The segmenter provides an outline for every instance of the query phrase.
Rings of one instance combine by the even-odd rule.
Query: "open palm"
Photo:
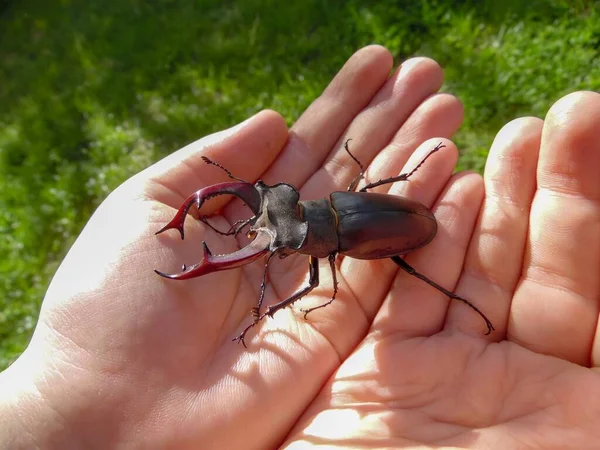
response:
[[[348,448],[387,448],[447,445],[480,448],[587,448],[598,440],[595,423],[600,415],[600,378],[591,366],[597,365],[596,331],[600,265],[600,146],[594,139],[600,120],[600,96],[593,93],[575,93],[555,104],[545,121],[521,118],[502,129],[489,155],[484,184],[478,174],[452,174],[459,153],[448,139],[462,123],[462,107],[453,96],[437,93],[443,79],[440,67],[424,58],[410,60],[389,76],[393,58],[381,47],[368,47],[356,53],[289,132],[278,114],[264,111],[235,129],[214,135],[180,150],[123,184],[99,208],[59,269],[49,289],[32,343],[12,370],[28,367],[28,377],[50,411],[69,425],[64,440],[77,438],[89,448],[124,444],[161,448],[267,448],[308,444]],[[299,187],[302,199],[315,199],[345,188],[358,172],[341,145],[351,137],[353,154],[367,167],[368,181],[395,175],[414,167],[440,140],[447,144],[407,182],[394,184],[388,192],[407,196],[432,207],[440,225],[432,244],[406,257],[417,270],[475,303],[492,321],[497,331],[486,337],[484,322],[472,310],[402,272],[389,260],[366,261],[338,258],[338,299],[304,319],[298,308],[287,308],[248,332],[248,350],[230,341],[250,322],[249,312],[258,297],[265,264],[259,263],[186,281],[166,280],[155,275],[153,269],[172,272],[201,258],[203,238],[214,253],[232,252],[246,239],[219,236],[199,221],[187,220],[185,241],[174,231],[154,236],[192,191],[227,179],[222,171],[201,161],[206,155],[247,181],[287,182]],[[265,304],[283,300],[307,283],[307,256],[295,255],[271,263]],[[249,214],[240,202],[221,197],[208,201],[202,214],[222,213],[211,222],[222,230]],[[326,264],[322,266],[321,285],[300,302],[305,308],[330,299],[332,287]]]

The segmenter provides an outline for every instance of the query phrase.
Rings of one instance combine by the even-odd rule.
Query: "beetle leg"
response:
[[[347,189],[347,191],[354,191],[360,181],[360,180],[364,178],[364,173],[365,171],[363,166],[360,162],[351,152],[349,148],[348,143],[353,139],[349,139],[344,143],[344,148],[349,155],[358,165],[360,169],[360,173],[356,176]]]
[[[217,233],[221,235],[226,236],[232,235],[237,236],[242,229],[256,219],[256,215],[248,219],[242,219],[235,222],[230,228],[227,232],[223,232],[217,229],[212,225],[208,221],[207,216],[203,216],[199,219]]]
[[[330,300],[325,303],[318,306],[307,309],[306,310],[302,309],[301,310],[304,314],[304,319],[306,320],[308,313],[313,311],[327,306],[332,303],[335,299],[338,291],[338,283],[336,275],[335,258],[336,260],[337,253],[332,253],[329,257],[329,262],[332,275],[333,279],[333,294]]]
[[[399,181],[407,181],[425,162],[430,156],[446,146],[441,143],[439,143],[435,148],[428,153],[425,157],[413,170],[408,173],[400,174],[399,176],[386,178],[373,183],[370,183],[361,188],[359,192],[366,192],[367,189],[371,189],[382,185],[391,183]]]
[[[272,252],[266,260],[263,277],[261,284],[261,290],[260,294],[259,299],[256,306],[251,309],[252,315],[255,321],[258,321],[260,317],[260,310],[264,299],[266,287],[267,278],[268,270],[268,265],[271,259],[277,252]]]
[[[233,339],[233,341],[241,342],[246,349],[245,336],[247,332],[267,316],[271,317],[278,311],[290,305],[313,290],[319,283],[319,273],[318,258],[311,256],[309,258],[309,284],[287,299],[268,307],[266,311],[262,314],[249,325],[246,327],[242,333]]]
[[[461,301],[477,312],[485,322],[488,329],[486,335],[488,335],[495,330],[491,322],[482,311],[469,301],[444,288],[418,272],[404,260],[398,256],[394,256],[390,258],[399,266],[408,273],[420,279],[449,297],[453,299]]]

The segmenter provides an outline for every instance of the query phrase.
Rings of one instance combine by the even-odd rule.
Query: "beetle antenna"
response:
[[[360,181],[360,180],[364,178],[364,173],[365,171],[363,166],[359,160],[352,154],[349,148],[348,144],[352,139],[350,138],[348,139],[347,139],[344,145],[344,148],[349,155],[356,163],[359,166],[360,170],[359,174],[355,177],[349,186],[347,190],[350,191],[354,191],[354,190]]]
[[[428,153],[414,169],[407,173],[400,174],[399,176],[382,179],[376,182],[370,183],[360,189],[360,192],[365,192],[370,189],[386,184],[388,184],[400,181],[407,181],[425,162],[429,157],[441,149],[446,147],[440,142],[437,146]]]
[[[218,167],[227,173],[227,175],[231,178],[239,181],[246,182],[246,181],[233,175],[230,171],[218,163],[212,160],[205,156],[202,156],[201,159],[206,163]]]
[[[438,151],[443,148],[445,148],[445,145],[444,145],[440,142],[437,146],[428,153],[425,157],[412,171],[405,175],[406,180],[407,179],[415,173],[425,162],[430,156]]]

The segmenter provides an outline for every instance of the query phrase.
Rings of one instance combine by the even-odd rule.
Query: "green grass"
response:
[[[466,120],[455,141],[463,148],[462,167],[480,170],[494,134],[504,123],[520,115],[543,116],[553,101],[576,89],[600,90],[600,2],[535,1],[503,3],[492,1],[337,1],[309,0],[285,7],[274,1],[113,0],[80,2],[65,0],[0,0],[0,295],[0,368],[8,365],[22,351],[32,333],[40,303],[54,270],[93,210],[120,182],[168,153],[204,135],[231,126],[265,107],[281,112],[291,124],[353,52],[368,43],[387,45],[399,62],[412,55],[428,55],[442,64],[446,74],[445,90],[459,96],[466,108]]]

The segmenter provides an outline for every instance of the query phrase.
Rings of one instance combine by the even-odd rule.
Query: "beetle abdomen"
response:
[[[369,259],[384,258],[410,252],[427,244],[432,240],[437,231],[437,223],[431,211],[423,205],[415,201],[403,197],[383,194],[347,192],[335,192],[330,195],[332,205],[338,217],[338,225],[339,253],[358,259]]]

